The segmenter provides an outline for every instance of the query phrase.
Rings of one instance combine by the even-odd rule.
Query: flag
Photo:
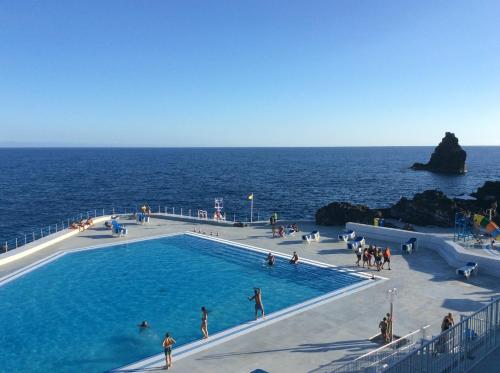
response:
[[[254,196],[252,192],[248,197],[248,200],[253,200]]]

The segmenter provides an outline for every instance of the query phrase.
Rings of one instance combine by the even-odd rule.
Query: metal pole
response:
[[[16,236],[15,241],[15,246],[17,249],[18,245],[18,240]]]
[[[189,217],[191,217],[191,209],[189,209]]]
[[[180,211],[180,215],[183,216],[183,208],[181,208]]]
[[[27,242],[27,236],[25,233],[24,239],[24,243],[26,246]]]
[[[43,238],[43,229],[41,229],[41,238]]]
[[[33,241],[35,241],[35,232],[33,231],[32,233]]]
[[[253,208],[254,200],[253,193],[250,195],[252,196],[251,203],[251,207],[250,222],[253,222]]]
[[[51,233],[50,228],[50,224],[48,227],[48,235],[52,234]]]
[[[397,295],[398,290],[396,289],[398,288],[392,288],[387,291],[390,299],[390,330],[388,327],[390,342],[394,341],[393,340],[394,328],[394,316],[393,318],[394,310],[394,300]]]
[[[172,215],[175,215],[175,207],[173,207],[172,210]]]
[[[162,212],[161,211],[161,206],[159,205],[158,213]]]

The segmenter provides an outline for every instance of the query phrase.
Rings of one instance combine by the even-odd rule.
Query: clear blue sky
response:
[[[0,145],[151,146],[328,146],[351,145],[435,145],[447,130],[455,132],[464,145],[500,145],[500,0],[403,1],[399,0],[250,1],[138,1],[65,1],[0,0]]]

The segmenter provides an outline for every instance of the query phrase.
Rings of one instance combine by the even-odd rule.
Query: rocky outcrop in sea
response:
[[[464,174],[466,171],[466,164],[465,164],[467,153],[459,144],[458,138],[452,132],[446,132],[444,137],[440,143],[435,149],[431,156],[429,162],[425,164],[421,163],[414,163],[411,168],[415,170],[425,170],[437,173],[454,174]]]

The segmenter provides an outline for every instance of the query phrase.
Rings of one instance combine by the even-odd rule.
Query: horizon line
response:
[[[83,145],[79,146],[75,145],[6,145],[0,145],[0,149],[272,149],[276,148],[289,149],[317,149],[340,148],[384,148],[411,147],[415,148],[422,147],[435,147],[438,145],[435,144],[431,145],[343,145],[321,146],[156,146],[146,145],[142,146],[120,145]],[[500,145],[462,145],[462,147],[500,147]]]

